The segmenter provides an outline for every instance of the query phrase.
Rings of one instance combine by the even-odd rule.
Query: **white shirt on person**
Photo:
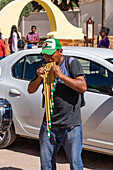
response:
[[[13,32],[12,37],[12,51],[15,52],[19,51],[17,45],[18,41],[17,34],[16,32]]]

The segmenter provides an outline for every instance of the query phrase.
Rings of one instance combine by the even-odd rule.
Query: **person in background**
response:
[[[0,60],[6,57],[7,56],[6,47],[3,40],[2,39],[2,33],[0,33]]]
[[[2,33],[2,30],[0,29],[1,38],[4,42],[4,37]]]
[[[46,113],[45,112],[44,116],[39,136],[40,148],[40,150],[41,170],[56,170],[56,156],[59,149],[62,144],[66,153],[68,160],[70,164],[70,169],[73,170],[83,170],[83,165],[81,157],[82,145],[82,124],[80,107],[81,103],[81,96],[79,99],[79,92],[84,93],[85,92],[87,88],[85,79],[82,67],[79,61],[76,59],[72,57],[69,60],[69,64],[70,74],[68,71],[65,64],[66,60],[65,56],[63,56],[63,51],[62,46],[57,38],[50,38],[45,41],[43,45],[43,48],[41,53],[44,54],[44,58],[47,63],[56,62],[56,65],[52,66],[51,69],[55,74],[56,76],[57,82],[55,90],[53,94],[54,106],[53,111],[53,115],[51,115],[51,121],[50,138],[48,138],[47,129],[46,119],[45,117]],[[43,67],[38,68],[36,72],[36,75],[33,80],[29,83],[28,87],[28,91],[29,93],[33,93],[37,91],[39,87],[42,82],[44,75],[46,71],[45,67],[41,66]]]
[[[11,54],[16,52],[19,51],[18,46],[18,41],[20,38],[19,34],[18,33],[16,25],[13,25],[11,29],[9,40],[9,46]]]
[[[26,41],[28,44],[27,48],[30,49],[34,48],[38,48],[38,44],[40,40],[40,36],[38,32],[36,32],[36,27],[34,24],[31,28],[31,32],[27,34],[26,39]]]
[[[1,38],[4,42],[5,46],[6,44],[5,39],[1,29],[0,28]]]
[[[110,43],[108,37],[107,37],[110,31],[111,30],[107,27],[102,27],[100,33],[101,38],[102,36],[102,40],[99,42],[97,47],[102,48],[109,48]]]

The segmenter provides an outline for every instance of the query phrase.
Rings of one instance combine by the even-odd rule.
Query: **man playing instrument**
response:
[[[59,149],[61,145],[62,145],[65,151],[67,157],[70,164],[70,169],[73,170],[83,170],[83,165],[81,156],[82,148],[82,126],[80,106],[81,104],[80,93],[84,93],[87,89],[83,71],[80,63],[76,58],[70,57],[69,62],[69,73],[66,68],[65,61],[65,56],[63,56],[63,51],[62,46],[59,41],[60,40],[53,38],[49,38],[51,39],[47,39],[44,43],[43,48],[41,53],[44,54],[45,61],[48,63],[55,61],[53,62],[57,63],[51,67],[51,69],[55,74],[57,81],[56,87],[53,96],[54,102],[53,115],[51,115],[51,121],[50,138],[48,138],[47,131],[46,118],[44,113],[44,118],[42,124],[39,137],[40,147],[41,170],[56,170],[56,156]],[[29,83],[28,90],[29,93],[33,93],[37,91],[39,86],[42,82],[46,70],[43,66],[37,69],[37,75],[34,80],[33,80]]]

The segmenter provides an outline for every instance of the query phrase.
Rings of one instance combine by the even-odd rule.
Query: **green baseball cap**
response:
[[[42,53],[41,51],[42,54],[52,55],[56,50],[61,49],[62,49],[62,45],[60,43],[58,39],[54,38],[49,38],[51,39],[46,39],[48,40],[44,41],[42,49]]]

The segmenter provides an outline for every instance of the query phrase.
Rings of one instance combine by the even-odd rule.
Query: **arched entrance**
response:
[[[84,38],[84,34],[82,32],[82,28],[78,28],[72,25],[66,18],[60,9],[55,5],[50,1],[52,0],[34,0],[37,2],[41,4],[45,10],[47,14],[50,24],[50,31],[47,35],[47,37],[53,37],[61,39],[82,39]],[[1,26],[0,26],[5,37],[8,38],[10,33],[11,26],[14,25],[18,25],[18,22],[21,12],[26,5],[33,0],[15,0],[10,3],[0,11],[0,20]]]

